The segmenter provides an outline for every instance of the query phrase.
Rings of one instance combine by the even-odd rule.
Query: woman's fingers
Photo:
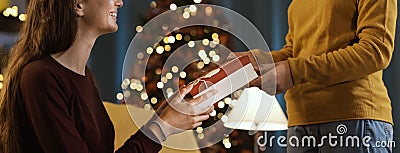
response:
[[[209,115],[197,115],[193,117],[193,118],[195,122],[195,123],[200,122],[201,122],[208,119],[209,117]]]
[[[212,90],[208,92],[207,92],[200,96],[191,100],[189,100],[189,103],[193,105],[196,105],[202,102],[203,102],[208,99],[211,98],[219,92],[216,90]]]
[[[180,97],[179,101],[183,100],[184,97],[192,90],[193,86],[193,84],[190,84],[186,86],[180,88],[180,92],[179,93]]]

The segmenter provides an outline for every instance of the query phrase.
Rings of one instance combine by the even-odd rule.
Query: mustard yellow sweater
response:
[[[382,79],[382,70],[389,65],[394,48],[394,44],[397,10],[397,0],[293,0],[289,7],[288,14],[289,31],[286,37],[286,44],[281,50],[271,52],[274,62],[288,60],[295,86],[289,89],[285,96],[289,122],[289,126],[316,124],[321,123],[357,119],[369,119],[385,121],[393,124],[391,103],[386,88]],[[265,52],[253,49],[252,54],[256,56],[257,60],[268,59],[269,55]]]

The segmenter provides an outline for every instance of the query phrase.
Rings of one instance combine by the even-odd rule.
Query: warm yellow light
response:
[[[8,17],[9,15],[9,14],[5,9],[3,12],[3,16]]]
[[[180,69],[176,66],[174,66],[171,68],[172,72],[177,73],[179,70]]]
[[[140,51],[137,55],[137,57],[140,61],[141,60],[144,58],[144,54],[141,52]]]
[[[215,48],[217,44],[213,41],[211,41],[209,45],[211,48]]]
[[[230,143],[229,138],[227,137],[223,139],[223,144],[228,143]]]
[[[161,80],[162,83],[167,83],[168,82],[168,78],[166,77],[162,77]]]
[[[191,13],[192,12],[196,12],[197,11],[197,7],[194,5],[190,5],[189,9]]]
[[[205,10],[207,16],[211,16],[213,11],[211,6],[207,6]]]
[[[171,43],[175,43],[175,37],[173,36],[169,36],[168,38],[168,42]]]
[[[194,2],[198,4],[199,2],[200,4],[202,0],[194,0]]]
[[[136,90],[138,91],[142,91],[144,87],[142,87],[144,86],[140,84],[138,85]]]
[[[227,122],[229,118],[227,117],[229,116],[223,115],[221,118],[222,123],[223,122]]]
[[[216,55],[216,52],[213,50],[209,52],[209,56],[212,57]]]
[[[149,110],[153,107],[149,104],[145,104],[144,107],[145,110]]]
[[[188,45],[191,49],[192,48],[195,46],[195,42],[193,41],[189,41]]]
[[[209,115],[214,117],[215,115],[216,117],[216,113],[217,113],[214,109]]]
[[[151,102],[152,104],[156,104],[158,100],[156,99],[158,98],[153,97],[152,99],[151,97]]]
[[[3,14],[5,17],[9,17],[11,15],[12,11],[12,9],[10,8],[8,8],[4,10],[3,13]]]
[[[223,139],[223,141],[224,147],[228,149],[231,148],[232,145],[229,139],[229,137],[227,137]]]
[[[216,27],[219,25],[219,21],[217,20],[213,20],[212,22],[213,26],[217,26]]]
[[[230,104],[232,103],[232,99],[229,97],[228,97],[224,99],[225,104],[229,105]]]
[[[148,97],[147,93],[143,92],[141,95],[141,99],[143,100],[147,100],[148,98]]]
[[[156,74],[159,75],[163,72],[162,71],[160,68],[157,68],[155,71]]]
[[[205,65],[203,62],[198,62],[197,65],[198,70],[199,69],[203,69]]]
[[[199,50],[198,55],[201,59],[203,59],[207,58],[207,54],[206,54],[205,50]]]
[[[163,41],[165,44],[169,43],[169,37],[165,37],[164,36]]]
[[[186,12],[183,13],[183,18],[185,19],[189,19],[190,17],[190,13]]]
[[[204,58],[203,61],[205,64],[209,64],[211,62],[210,58],[206,57],[208,58]]]
[[[153,48],[152,47],[148,47],[146,50],[146,51],[148,54],[152,54],[153,52]]]
[[[171,50],[171,46],[169,45],[167,45],[164,47],[165,51],[170,51]]]
[[[219,39],[214,39],[213,42],[215,44],[219,44],[220,43]]]
[[[197,127],[196,132],[199,133],[203,133],[204,129],[201,127]]]
[[[189,13],[190,11],[190,10],[187,6],[184,10],[184,12],[185,12]]]
[[[127,89],[128,85],[121,84],[121,88],[123,89]]]
[[[197,12],[190,12],[191,17],[192,16],[196,16],[197,14]]]
[[[167,73],[166,76],[167,79],[172,79],[173,76],[172,73]]]
[[[130,91],[124,91],[124,92],[123,96],[127,98],[130,97],[131,94]]]
[[[167,88],[166,91],[168,93],[173,93],[173,89],[171,88]]]
[[[130,89],[134,90],[137,89],[137,84],[136,83],[132,83],[131,85],[130,83]]]
[[[213,33],[212,35],[212,39],[219,39],[219,35],[217,33]]]
[[[205,135],[203,133],[199,133],[201,134],[198,134],[198,139],[202,140],[203,138],[204,140]]]
[[[164,51],[164,47],[160,46],[159,45],[156,49],[156,51],[158,54],[162,54]]]
[[[154,1],[153,0],[150,4],[151,9],[152,8],[156,8],[157,7],[157,3]]]
[[[208,46],[210,41],[207,39],[203,39],[202,43],[203,43],[204,46]]]
[[[0,89],[4,88],[3,87],[3,83],[1,81],[0,83]]]
[[[176,36],[176,40],[182,40],[182,35],[181,34],[177,34]]]
[[[160,82],[157,83],[157,88],[162,89],[164,87],[164,83]]]
[[[10,14],[14,17],[17,17],[18,15],[18,7],[17,6],[13,6],[11,9],[11,10]]]
[[[217,116],[218,119],[222,119],[220,118],[225,114],[221,113],[218,113]]]
[[[227,143],[223,145],[226,146],[224,147],[228,149],[232,147],[231,143]]]
[[[221,101],[219,102],[218,103],[218,108],[222,108],[221,109],[225,107],[225,103]]]
[[[186,72],[182,71],[181,73],[180,71],[180,77],[182,78],[186,78]]]
[[[214,62],[218,62],[220,60],[220,56],[218,55],[214,55],[212,58],[212,59]]]
[[[170,5],[170,9],[173,11],[175,11],[177,9],[177,5],[173,3]]]
[[[139,25],[136,27],[136,31],[139,33],[143,31],[143,27]]]
[[[4,79],[4,77],[1,73],[0,75],[0,81],[3,81]]]
[[[118,93],[116,96],[116,97],[118,100],[122,100],[124,97],[125,96],[121,93]]]

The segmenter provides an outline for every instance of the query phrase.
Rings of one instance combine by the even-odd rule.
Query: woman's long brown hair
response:
[[[21,119],[21,111],[18,106],[21,101],[20,98],[20,79],[21,71],[28,62],[38,59],[51,54],[67,50],[72,44],[74,42],[77,31],[77,17],[74,8],[74,0],[30,0],[27,9],[27,20],[22,26],[20,33],[19,39],[9,53],[5,75],[3,88],[0,94],[0,152],[9,153],[17,153],[21,152],[20,146],[24,144],[20,144],[21,136],[18,129]]]

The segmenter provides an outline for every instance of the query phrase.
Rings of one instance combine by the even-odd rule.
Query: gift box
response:
[[[202,107],[207,107],[212,105],[216,102],[229,95],[235,91],[239,89],[258,77],[258,76],[254,68],[250,62],[250,58],[247,56],[241,56],[228,62],[211,71],[205,75],[196,80],[193,84],[194,84],[193,88],[190,92],[190,95],[196,98],[208,92],[213,90],[217,90],[217,94],[212,97],[210,97],[206,100],[202,100],[203,102],[199,104],[201,108]]]

